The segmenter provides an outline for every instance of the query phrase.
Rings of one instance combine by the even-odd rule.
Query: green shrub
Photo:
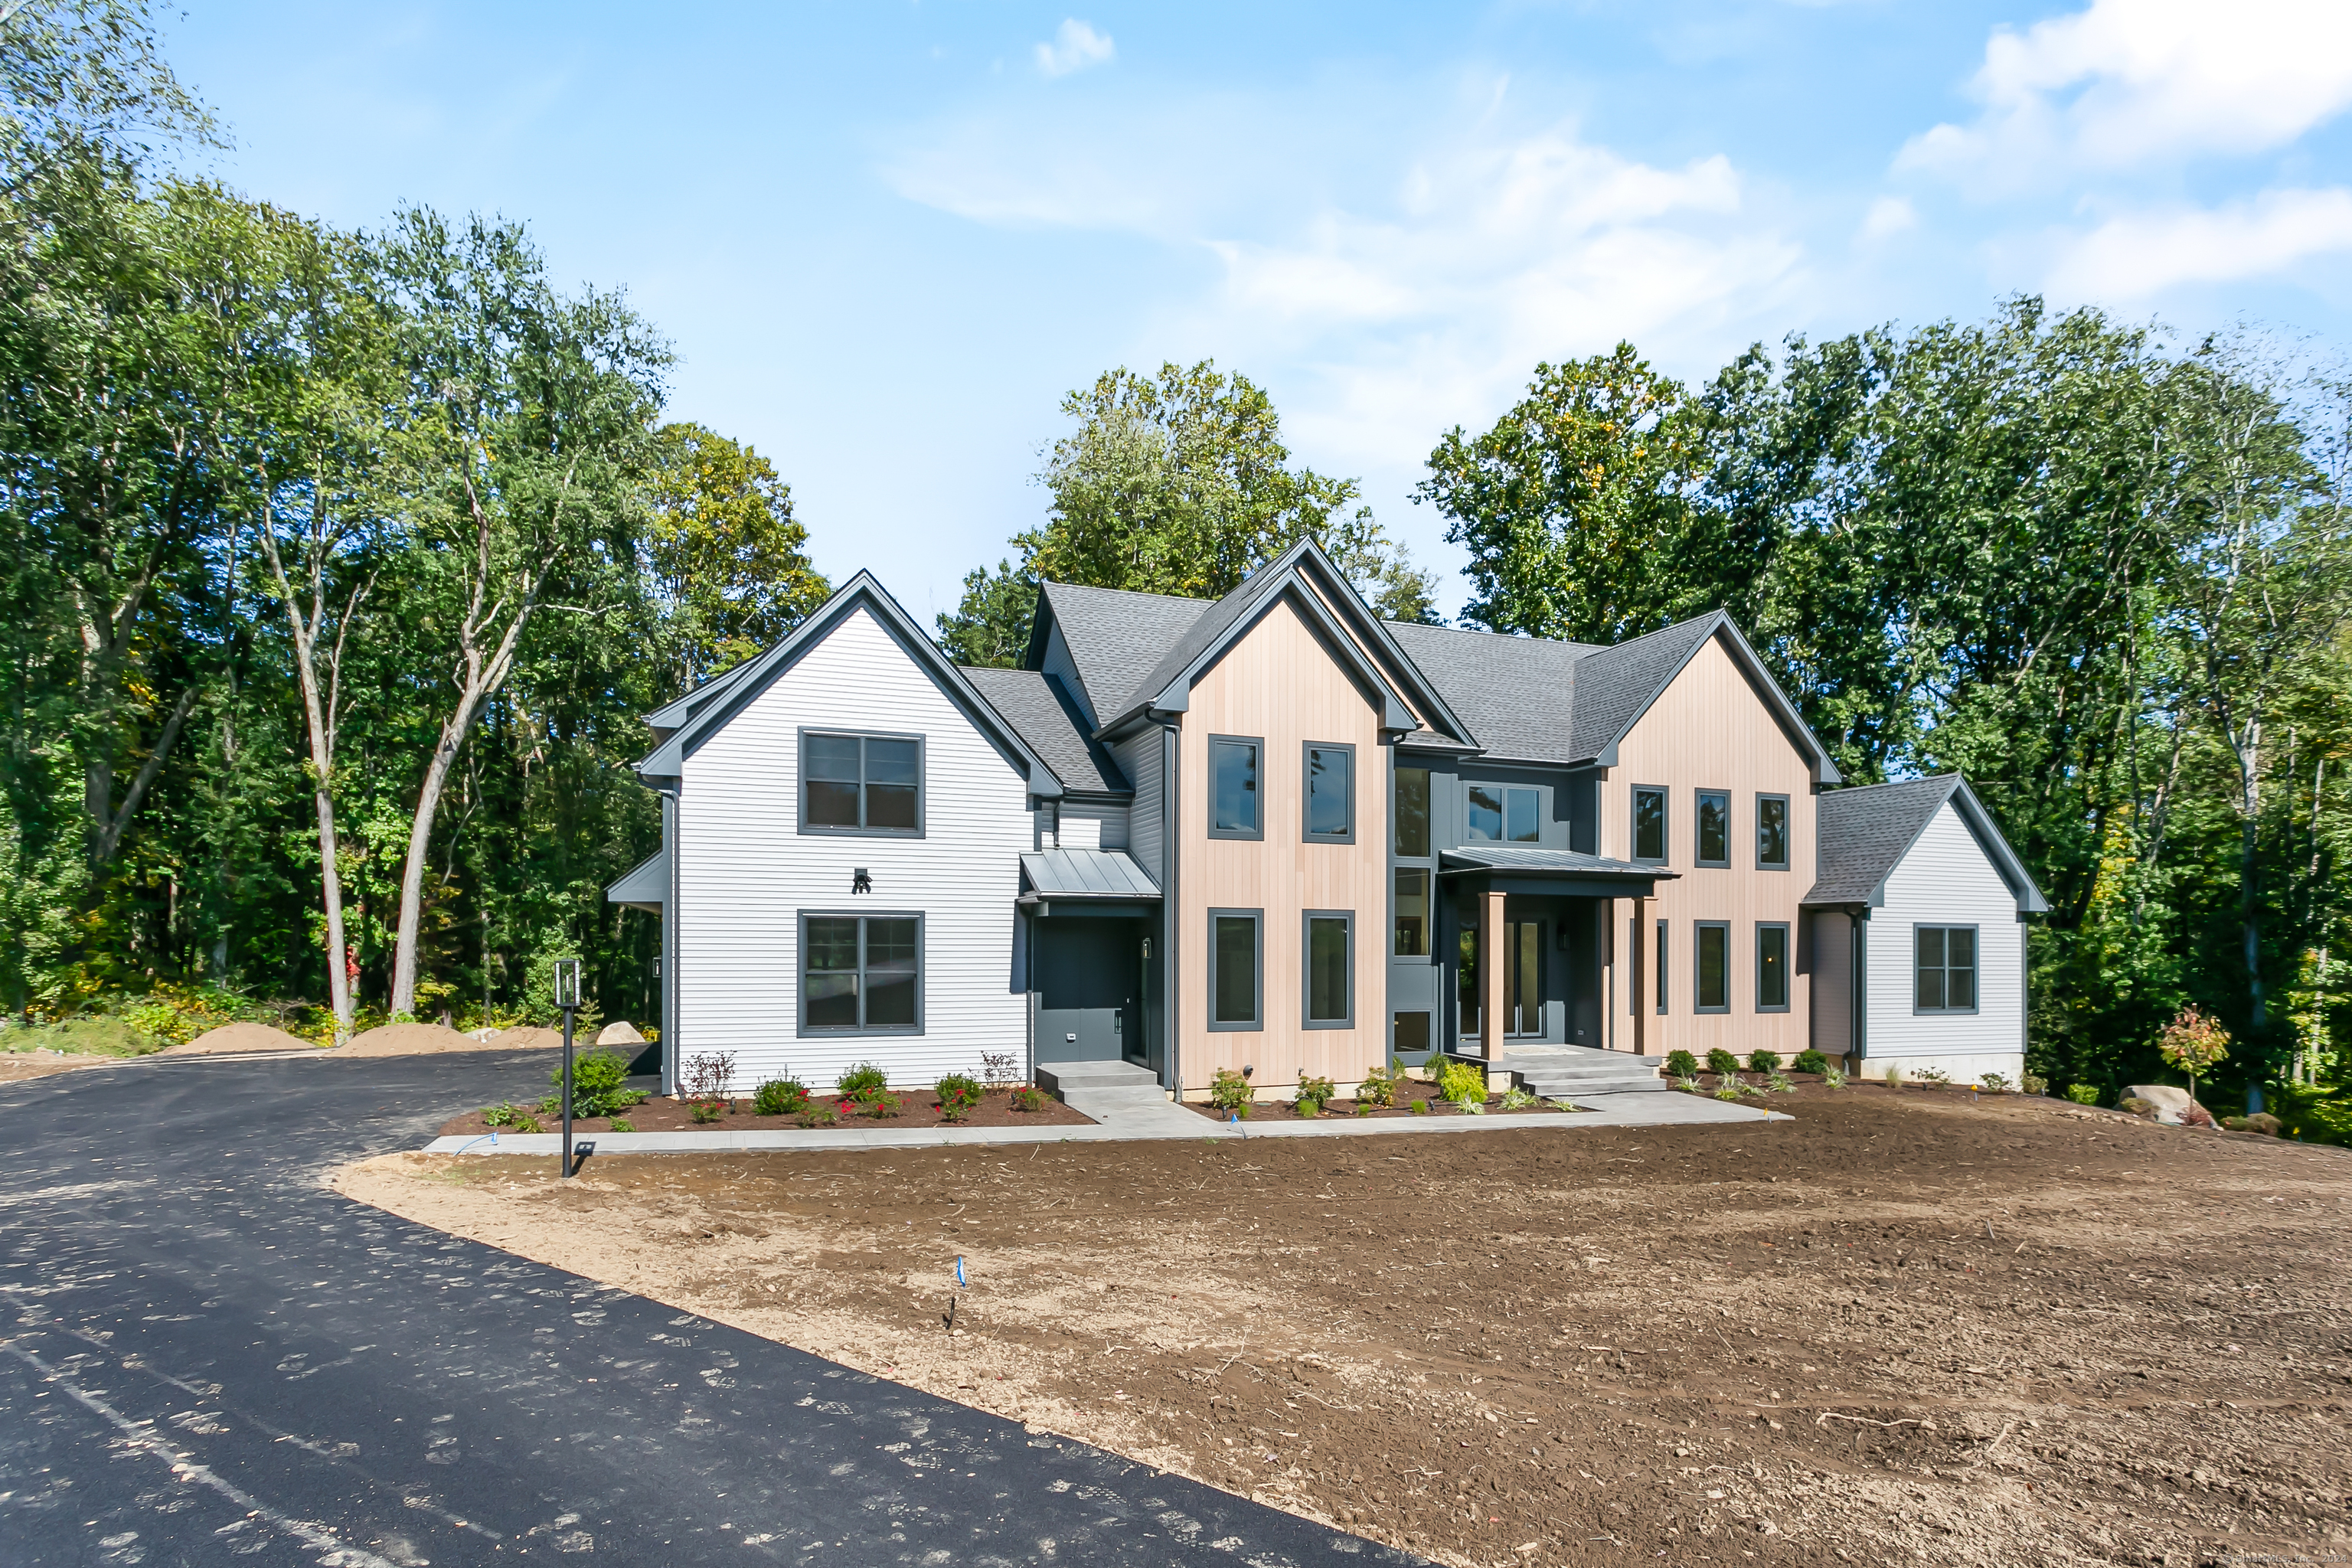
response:
[[[1782,1059],[1778,1053],[1765,1049],[1759,1049],[1750,1054],[1748,1063],[1749,1070],[1761,1074],[1769,1074],[1776,1071],[1780,1068]]]
[[[1425,1115],[1430,1113],[1430,1105],[1426,1100],[1415,1099],[1410,1103],[1409,1113],[1415,1115]]]
[[[787,1077],[764,1080],[756,1087],[752,1098],[752,1108],[755,1114],[765,1116],[781,1116],[797,1113],[808,1101],[809,1092],[806,1087],[794,1078]]]
[[[1043,1111],[1053,1103],[1052,1099],[1043,1090],[1034,1087],[1024,1087],[1013,1091],[1011,1097],[1012,1109],[1017,1111],[1027,1112]]]
[[[2155,1103],[2141,1098],[2126,1096],[2118,1101],[2116,1109],[2133,1116],[2151,1120],[2156,1119],[2158,1109]]]
[[[1209,1103],[1216,1109],[1247,1119],[1253,1100],[1251,1086],[1243,1074],[1232,1068],[1221,1068],[1214,1070],[1209,1094]]]
[[[838,1111],[831,1105],[807,1101],[797,1114],[797,1124],[803,1129],[835,1126],[839,1121]]]
[[[981,1102],[983,1093],[982,1085],[966,1074],[950,1074],[938,1079],[933,1089],[944,1121],[952,1122],[961,1121]]]
[[[1675,1077],[1673,1080],[1673,1088],[1683,1092],[1697,1092],[1701,1087],[1698,1078],[1694,1074],[1682,1074]]]
[[[698,1125],[715,1123],[727,1113],[728,1107],[727,1102],[719,1100],[696,1100],[689,1103],[688,1110],[691,1121]]]
[[[622,1117],[614,1116],[608,1122],[609,1129],[615,1132],[632,1132],[635,1131],[633,1123]]]
[[[1706,1062],[1708,1070],[1721,1077],[1735,1075],[1740,1070],[1738,1059],[1732,1052],[1726,1048],[1717,1047],[1707,1053]]]
[[[1721,1078],[1717,1087],[1713,1092],[1713,1097],[1724,1100],[1736,1100],[1755,1092],[1736,1075],[1726,1075]]]
[[[1294,1109],[1302,1118],[1319,1116],[1336,1096],[1335,1083],[1328,1077],[1302,1076],[1294,1096]]]
[[[1697,1060],[1692,1052],[1685,1049],[1677,1049],[1668,1054],[1665,1060],[1665,1072],[1673,1078],[1695,1078],[1699,1070]]]
[[[1901,1088],[1904,1079],[1903,1069],[1900,1065],[1891,1063],[1885,1068],[1883,1079],[1886,1087],[1892,1089]]]
[[[529,1108],[508,1102],[483,1110],[484,1123],[490,1128],[503,1128],[521,1132],[538,1132],[543,1131],[541,1124]]]
[[[1515,1087],[1502,1095],[1499,1110],[1507,1112],[1522,1110],[1542,1104],[1541,1097],[1523,1088]]]
[[[1796,1054],[1790,1066],[1792,1071],[1817,1075],[1826,1071],[1828,1065],[1828,1058],[1817,1049],[1810,1047]]]
[[[1775,1070],[1769,1074],[1769,1086],[1771,1092],[1781,1093],[1795,1093],[1796,1087],[1791,1079],[1784,1073]]]
[[[2096,1106],[2100,1099],[2100,1091],[2095,1085],[2077,1083],[2069,1086],[2064,1092],[2064,1098],[2073,1103],[2088,1106]]]
[[[1437,1084],[1439,1097],[1465,1110],[1475,1105],[1483,1110],[1487,1095],[1486,1070],[1479,1064],[1444,1059],[1438,1070]]]
[[[574,1058],[572,1079],[572,1115],[581,1118],[602,1117],[635,1106],[647,1098],[646,1091],[624,1088],[630,1058],[614,1053],[593,1051]],[[551,1084],[559,1091],[552,1103],[556,1114],[561,1112],[562,1066],[560,1061],[551,1072]]]
[[[1364,1107],[1386,1107],[1393,1105],[1399,1072],[1386,1064],[1376,1064],[1367,1069],[1355,1097],[1360,1110]]]
[[[1374,1103],[1359,1098],[1354,1103],[1353,1114],[1359,1117],[1370,1115],[1376,1108]]]
[[[1921,1083],[1932,1089],[1939,1089],[1950,1083],[1948,1074],[1940,1068],[1920,1068],[1915,1075]]]
[[[895,1118],[900,1114],[902,1107],[899,1097],[885,1091],[877,1091],[861,1096],[857,1102],[860,1115],[877,1121]]]
[[[1842,1089],[1847,1084],[1847,1074],[1841,1068],[1833,1066],[1825,1068],[1821,1075],[1823,1086],[1831,1089]]]
[[[1978,1084],[1983,1091],[1990,1093],[2004,1093],[2010,1091],[2011,1086],[2005,1075],[1996,1072],[1989,1072],[1979,1076]]]
[[[152,1053],[172,1043],[166,1036],[146,1031],[131,1019],[115,1016],[93,1015],[68,1018],[56,1023],[6,1030],[6,1049],[12,1052],[46,1051],[114,1057],[136,1057]]]
[[[2022,1091],[2029,1096],[2047,1096],[2049,1089],[2049,1080],[2042,1075],[2027,1072],[2022,1075]]]
[[[882,1067],[868,1060],[856,1064],[844,1071],[837,1079],[837,1091],[843,1099],[861,1100],[887,1089],[887,1074]]]

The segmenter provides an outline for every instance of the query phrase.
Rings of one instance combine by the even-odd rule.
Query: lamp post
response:
[[[554,1002],[563,1016],[563,1052],[562,1090],[561,1176],[568,1180],[572,1174],[573,1038],[575,1019],[580,1004],[580,962],[574,958],[556,961],[553,972]]]

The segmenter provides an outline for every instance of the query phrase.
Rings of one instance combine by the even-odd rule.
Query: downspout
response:
[[[1859,906],[1848,911],[1853,929],[1852,950],[1852,1019],[1851,1033],[1853,1060],[1859,1062],[1867,1058],[1867,937],[1869,912],[1866,906]]]
[[[1181,1105],[1183,1098],[1181,1038],[1181,995],[1180,980],[1181,874],[1181,732],[1171,725],[1160,729],[1162,890],[1163,1026],[1168,1089],[1171,1099]]]
[[[668,882],[665,898],[661,943],[662,1048],[662,1093],[667,1097],[676,1096],[679,1016],[677,964],[678,927],[682,917],[679,898],[681,878],[678,831],[683,805],[679,788],[656,789],[662,802],[664,840],[667,850]]]

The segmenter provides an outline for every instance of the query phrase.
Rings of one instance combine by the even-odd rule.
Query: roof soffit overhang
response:
[[[740,668],[743,672],[633,768],[643,782],[655,788],[675,788],[682,777],[684,760],[860,608],[864,609],[1025,779],[1029,795],[1041,799],[1056,799],[1064,793],[1060,779],[927,637],[869,572],[860,571],[803,624],[777,644]]]
[[[1694,639],[1690,649],[1609,740],[1590,757],[1573,759],[1568,765],[1617,767],[1619,746],[1706,646],[1719,638],[1739,669],[1790,741],[1808,757],[1815,786],[1839,784],[1843,781],[1832,758],[1726,612],[1717,609],[1705,618],[1713,622],[1706,636]]]

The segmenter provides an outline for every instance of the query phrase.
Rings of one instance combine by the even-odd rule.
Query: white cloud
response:
[[[1911,202],[1899,196],[1882,196],[1874,202],[1865,216],[1860,230],[1861,237],[1867,242],[1883,241],[1918,226],[1918,216]]]
[[[2352,106],[2352,6],[2336,0],[2094,0],[2087,10],[2038,23],[2022,33],[2003,27],[1993,32],[1970,89],[1985,107],[1970,125],[1942,124],[1906,144],[1896,166],[1946,173],[1977,186],[1998,189],[2032,184],[2076,169],[2124,169],[2191,153],[2251,153],[2284,145]]]
[[[1090,25],[1074,17],[1063,20],[1053,41],[1035,44],[1034,53],[1038,70],[1047,78],[1058,78],[1108,62],[1115,58],[1115,45],[1109,35],[1097,32]]]
[[[2215,209],[2177,208],[2121,216],[2065,244],[2048,279],[2051,291],[2063,298],[2095,300],[2145,298],[2179,284],[2225,282],[2278,273],[2315,257],[2352,251],[2352,188],[2279,190]]]

